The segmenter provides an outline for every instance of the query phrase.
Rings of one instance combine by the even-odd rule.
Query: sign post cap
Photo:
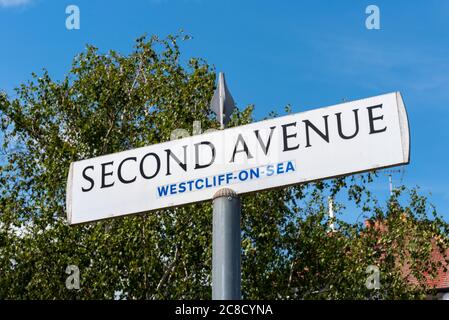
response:
[[[223,188],[219,190],[214,194],[213,199],[219,198],[222,197],[226,197],[237,198],[238,196],[238,194],[233,190],[229,188]]]

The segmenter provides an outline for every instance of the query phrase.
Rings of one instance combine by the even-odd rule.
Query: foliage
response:
[[[103,54],[92,45],[76,57],[67,76],[61,81],[54,81],[46,70],[40,75],[32,73],[32,80],[18,87],[14,99],[0,92],[0,114],[3,140],[0,164],[0,298],[17,299],[210,299],[211,249],[211,204],[203,203],[73,227],[68,226],[65,219],[65,186],[69,165],[73,161],[167,141],[174,129],[181,128],[191,131],[193,121],[200,121],[203,129],[219,127],[210,114],[208,106],[214,87],[215,76],[213,68],[202,59],[192,59],[182,63],[179,44],[182,34],[163,39],[142,37],[137,40],[133,52],[125,56],[113,51]],[[423,285],[413,286],[404,279],[401,266],[410,263],[410,273],[419,278],[424,272],[436,267],[430,263],[431,239],[437,239],[442,251],[447,245],[448,226],[436,215],[430,219],[427,201],[414,190],[403,193],[400,189],[384,207],[376,203],[368,187],[376,173],[361,175],[243,196],[242,237],[242,289],[244,298],[259,299],[322,299],[370,299],[380,294],[365,287],[366,267],[371,264],[379,266],[381,274],[380,298],[420,298],[429,289]],[[329,233],[326,195],[338,196],[343,193],[374,221],[384,221],[389,227],[387,232],[337,220],[337,230]],[[80,290],[68,290],[65,285],[67,265],[76,265],[80,268],[81,286]],[[234,113],[230,126],[251,123],[253,107],[249,106]],[[336,204],[336,213],[344,213],[344,206]]]

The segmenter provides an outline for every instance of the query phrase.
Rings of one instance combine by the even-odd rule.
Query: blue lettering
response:
[[[205,186],[203,184],[204,180],[202,179],[197,179],[195,183],[195,185],[196,189],[200,190],[201,189]],[[201,182],[201,186],[198,185],[199,182]]]
[[[277,166],[277,174],[280,174],[284,173],[283,163],[278,163]]]
[[[274,174],[274,170],[273,165],[268,165],[267,168],[267,176],[272,176]]]
[[[186,190],[185,184],[187,183],[183,182],[179,184],[179,188],[178,192],[181,193],[185,192]]]
[[[232,179],[233,179],[233,174],[231,173],[227,173],[226,176],[226,184],[229,184]]]
[[[259,173],[259,168],[254,168],[250,170],[250,177],[251,179],[258,178],[259,178],[260,172]]]
[[[287,164],[286,173],[290,172],[288,171],[293,171],[295,170],[292,162],[290,160]]]
[[[240,180],[241,181],[245,181],[248,177],[249,174],[248,173],[246,170],[242,170],[244,171],[240,171],[238,176]]]
[[[176,184],[171,184],[170,187],[170,193],[172,194],[176,194],[177,192],[176,188]]]
[[[220,186],[224,180],[224,177],[226,177],[222,174],[218,176],[218,185]]]
[[[209,184],[209,179],[207,176],[206,181],[206,188],[214,187],[213,186],[212,184]]]
[[[164,196],[166,196],[168,192],[169,187],[168,185],[166,186],[158,187],[158,191],[159,197]]]

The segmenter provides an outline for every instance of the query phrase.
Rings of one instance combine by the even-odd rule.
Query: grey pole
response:
[[[224,188],[217,191],[213,198],[213,214],[212,267],[212,300],[241,300],[241,255],[240,251],[241,245],[240,225],[241,211],[241,205],[239,196],[230,188]]]

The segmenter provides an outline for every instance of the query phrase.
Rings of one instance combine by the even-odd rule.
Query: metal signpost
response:
[[[235,191],[229,188],[222,188],[217,191],[213,197],[212,266],[212,300],[237,300],[241,299],[241,229],[240,225],[241,215],[241,207],[240,198]],[[220,128],[223,129],[230,119],[235,106],[233,99],[227,87],[223,73],[219,73],[218,84],[211,101],[211,108],[215,113],[220,122]]]
[[[211,109],[217,114],[222,130],[215,131],[149,146],[71,163],[68,177],[66,201],[68,223],[77,224],[176,206],[213,199],[213,267],[212,273],[213,299],[240,299],[240,194],[303,183],[400,165],[409,163],[410,138],[406,110],[400,93],[396,92],[253,123],[247,125],[224,129],[235,106],[225,82],[224,75],[220,73],[217,87],[211,102]]]
[[[241,232],[240,224],[241,214],[241,205],[239,196],[231,189],[225,188],[219,190],[215,195],[213,201],[213,221],[212,262],[212,299],[217,300],[239,300],[241,297]]]

